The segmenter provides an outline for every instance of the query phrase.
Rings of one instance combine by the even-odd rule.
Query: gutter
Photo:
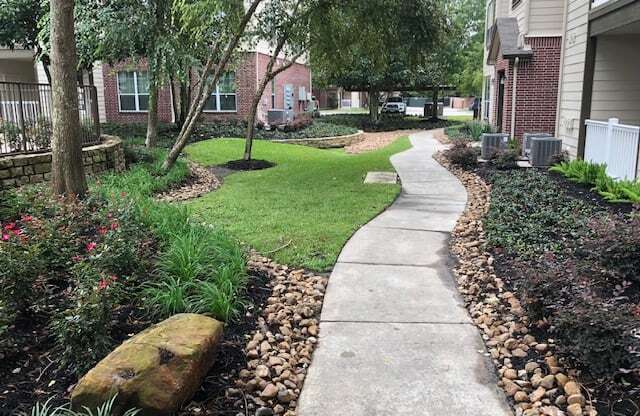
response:
[[[560,57],[559,80],[557,96],[556,116],[555,137],[559,137],[560,129],[560,113],[561,101],[563,90],[564,67],[566,47],[567,34],[568,18],[568,10],[569,4],[568,0],[564,0],[564,9],[563,24]]]
[[[512,99],[511,120],[511,138],[515,140],[515,133],[516,111],[517,84],[518,66],[519,66],[520,58],[516,57],[514,62],[513,81]]]

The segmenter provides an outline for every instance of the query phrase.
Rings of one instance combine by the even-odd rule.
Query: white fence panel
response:
[[[585,160],[596,163],[605,163],[607,166],[607,174],[618,179],[629,179],[631,180],[636,179],[640,140],[640,127],[620,124],[618,119],[611,119],[607,122],[603,122],[592,120],[587,120],[586,125]]]

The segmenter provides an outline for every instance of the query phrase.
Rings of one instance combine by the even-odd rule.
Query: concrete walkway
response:
[[[492,365],[484,355],[483,343],[458,296],[456,286],[449,270],[448,243],[449,235],[466,204],[466,191],[459,181],[431,157],[439,145],[428,131],[411,136],[413,148],[392,157],[392,162],[402,179],[403,189],[401,196],[391,207],[357,232],[344,248],[331,276],[322,313],[320,341],[302,392],[298,409],[298,416],[499,416],[511,414],[505,398],[496,386]]]

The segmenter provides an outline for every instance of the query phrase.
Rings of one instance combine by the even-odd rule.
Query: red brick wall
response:
[[[533,37],[525,39],[525,43],[533,49],[533,56],[529,59],[521,59],[519,64],[517,77],[515,137],[520,139],[525,132],[544,132],[555,135],[555,129],[561,46],[561,37]],[[497,75],[503,70],[505,74],[504,114],[501,131],[507,133],[511,132],[513,78],[514,60],[509,61],[499,58],[495,67]],[[494,120],[497,120],[498,103],[493,106]],[[499,86],[499,76],[496,76],[495,86],[496,98]]]
[[[275,84],[276,99],[275,100],[275,109],[282,109],[284,106],[284,86],[287,84],[293,84],[294,99],[294,111],[299,112],[306,110],[307,103],[298,100],[300,87],[304,86],[307,93],[311,93],[311,72],[308,66],[296,63],[276,77]],[[265,90],[260,104],[258,108],[258,112],[262,119],[266,120],[267,111],[272,108],[271,103],[272,91],[272,84],[270,83]],[[270,59],[269,55],[258,53],[258,73],[261,80],[264,75]]]
[[[139,70],[143,71],[147,69],[147,64],[143,59],[139,62],[131,62],[131,61],[119,63],[112,66],[106,63],[102,66],[104,81],[104,90],[105,104],[106,122],[123,123],[145,123],[147,120],[147,112],[120,112],[119,109],[117,81],[117,72],[124,70]],[[172,113],[171,94],[169,87],[164,87],[159,91],[158,104],[158,114],[160,122],[171,122],[173,117]]]
[[[203,112],[201,119],[205,121],[228,120],[241,120],[246,118],[250,110],[251,103],[256,91],[258,80],[258,74],[264,75],[270,56],[258,53],[248,52],[233,68],[236,73],[236,112]],[[120,112],[118,103],[117,76],[117,70],[146,70],[147,66],[145,61],[138,63],[122,63],[112,66],[105,64],[103,66],[106,114],[106,121],[120,123],[144,123],[147,119],[147,112]],[[307,92],[311,91],[311,75],[309,67],[301,64],[295,64],[276,78],[276,108],[282,108],[284,104],[284,84],[294,84],[295,102],[297,103],[299,86],[305,86]],[[170,87],[161,88],[159,95],[159,122],[171,122],[173,117]],[[266,119],[266,111],[271,108],[271,83],[265,90],[259,109],[259,115],[262,119]],[[303,110],[304,106],[300,103],[295,108],[297,112]]]

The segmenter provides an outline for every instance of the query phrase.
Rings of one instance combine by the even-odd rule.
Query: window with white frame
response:
[[[148,72],[144,71],[120,71],[117,73],[119,108],[121,112],[145,112],[148,110],[149,96],[149,85]]]
[[[210,112],[233,112],[237,111],[236,89],[235,80],[235,72],[228,72],[221,77],[210,97],[205,104],[204,110]]]
[[[275,109],[276,107],[276,82],[275,77],[274,77],[271,82],[271,105],[272,109]]]

